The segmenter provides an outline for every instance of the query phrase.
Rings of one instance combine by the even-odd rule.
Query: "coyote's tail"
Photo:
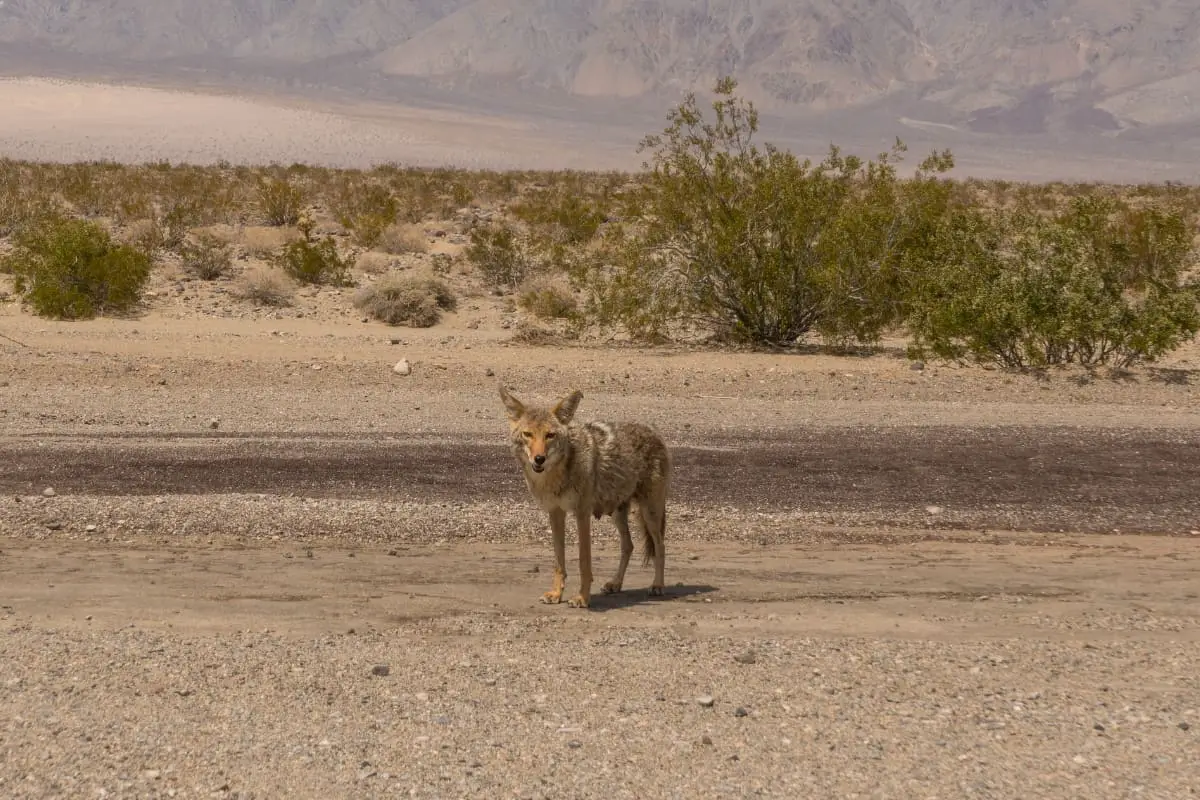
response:
[[[643,566],[647,566],[656,555],[657,547],[656,549],[655,538],[652,534],[651,529],[643,516]],[[666,515],[665,507],[660,513],[661,518],[660,525],[660,536],[665,537]]]

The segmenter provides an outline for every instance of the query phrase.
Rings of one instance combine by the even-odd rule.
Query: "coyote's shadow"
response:
[[[676,601],[690,597],[718,591],[718,587],[707,585],[675,585],[666,587],[663,596],[650,596],[647,588],[626,588],[615,594],[593,593],[590,598],[589,610],[601,612],[623,609],[634,606]]]

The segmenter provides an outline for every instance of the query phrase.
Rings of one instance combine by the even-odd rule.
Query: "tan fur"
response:
[[[580,593],[568,603],[575,608],[589,606],[592,575],[590,531],[592,517],[611,515],[621,537],[621,554],[616,576],[602,587],[605,593],[620,592],[634,547],[628,527],[631,504],[635,506],[643,534],[646,564],[653,558],[656,570],[649,594],[664,594],[666,500],[672,471],[667,445],[651,427],[637,422],[574,422],[574,415],[583,396],[576,390],[549,408],[525,405],[501,386],[499,392],[510,419],[512,452],[522,467],[529,492],[550,517],[555,563],[553,588],[542,596],[545,603],[560,603],[566,579],[565,550],[565,526],[568,513],[574,517],[578,528]]]

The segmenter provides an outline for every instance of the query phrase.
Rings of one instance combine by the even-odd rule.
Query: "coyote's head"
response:
[[[501,386],[500,395],[507,410],[511,428],[513,451],[519,459],[536,473],[540,473],[560,462],[568,454],[570,446],[567,435],[567,428],[583,396],[578,389],[557,402],[552,408],[528,407]]]

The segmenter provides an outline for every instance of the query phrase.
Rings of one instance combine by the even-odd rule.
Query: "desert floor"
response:
[[[11,301],[0,306],[0,795],[7,797],[494,797],[1183,798],[1200,790],[1200,397],[1200,348],[1190,346],[1159,366],[1120,373],[1055,370],[1040,376],[910,362],[897,347],[864,357],[516,344],[503,302],[480,292],[433,329],[415,330],[364,322],[343,290],[306,290],[283,312],[248,311],[221,286],[158,278],[143,315],[69,324],[36,319]],[[552,572],[546,521],[532,506],[510,453],[497,382],[536,400],[582,388],[581,418],[636,417],[656,423],[674,450],[677,474],[670,507],[666,599],[648,599],[649,572],[636,556],[622,595],[595,597],[590,611],[538,603]],[[596,523],[595,572],[603,582],[616,563],[615,535],[608,519]]]

